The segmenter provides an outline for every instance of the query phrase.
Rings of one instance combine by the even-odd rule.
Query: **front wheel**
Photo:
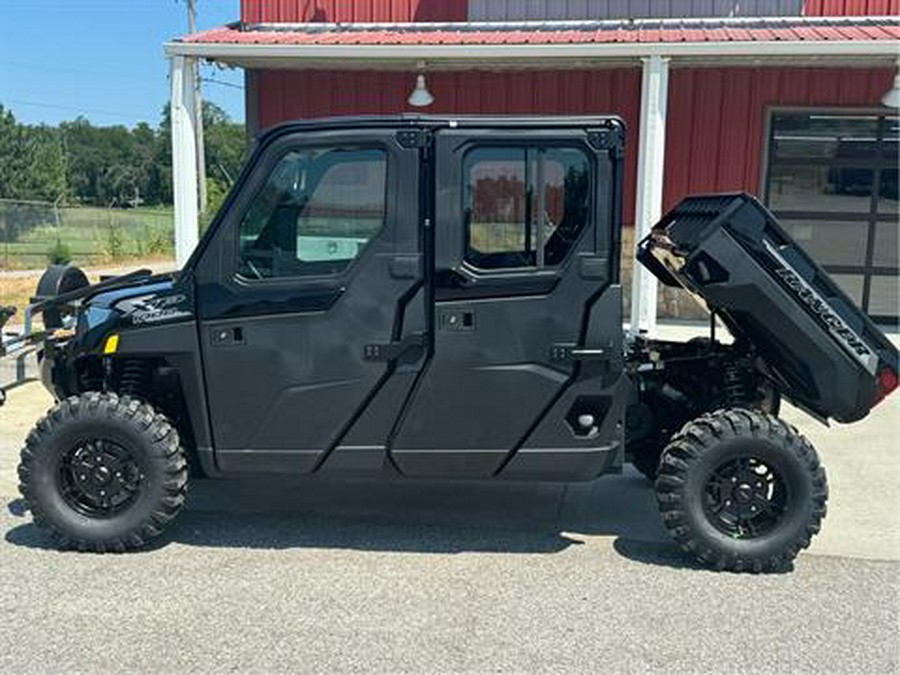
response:
[[[826,512],[827,484],[825,472],[813,447],[792,427],[770,414],[745,409],[731,409],[705,415],[689,423],[672,439],[663,452],[656,483],[658,502],[664,524],[677,543],[686,551],[708,566],[739,572],[777,571],[788,568],[800,550],[808,547]]]
[[[90,392],[59,402],[31,431],[22,450],[19,468],[20,490],[37,525],[49,531],[61,547],[100,552],[138,549],[161,533],[183,507],[187,486],[187,463],[177,433],[167,419],[147,404],[131,398],[110,393]]]

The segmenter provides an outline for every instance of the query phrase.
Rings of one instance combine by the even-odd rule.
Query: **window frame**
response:
[[[380,140],[372,139],[347,140],[346,136],[336,136],[333,140],[326,138],[306,139],[291,136],[273,149],[256,168],[263,169],[264,176],[252,188],[249,195],[242,201],[241,207],[232,223],[232,246],[226,247],[230,252],[228,265],[232,282],[240,287],[270,287],[288,284],[292,286],[305,285],[313,287],[346,280],[366,255],[375,240],[386,235],[391,213],[394,207],[392,179],[393,175],[393,154],[389,145]],[[285,158],[292,153],[322,149],[334,150],[377,150],[382,153],[385,167],[383,220],[380,227],[353,258],[339,272],[305,275],[297,274],[266,277],[261,279],[248,277],[241,273],[241,226],[255,201],[265,188],[274,171]]]
[[[460,190],[458,197],[462,248],[460,252],[460,269],[473,277],[512,277],[524,275],[556,275],[568,265],[584,235],[595,229],[598,170],[596,154],[581,140],[554,140],[524,137],[520,138],[509,137],[495,139],[485,138],[469,143],[459,158]],[[577,150],[587,162],[589,174],[587,202],[585,208],[587,220],[563,257],[554,265],[545,265],[545,248],[548,238],[539,237],[540,247],[535,249],[535,264],[510,267],[487,268],[478,266],[468,258],[470,247],[470,225],[465,218],[469,185],[469,176],[467,170],[467,159],[472,152],[483,149],[497,149],[523,152],[527,181],[528,177],[528,163],[533,152],[537,157],[549,150]],[[544,190],[536,190],[537,194],[531,195],[535,188],[533,184],[526,187],[526,231],[534,227],[531,202],[532,198],[545,199]],[[540,179],[541,171],[538,167],[533,181]]]
[[[885,132],[888,118],[900,117],[900,113],[884,108],[819,106],[768,106],[765,112],[758,194],[769,209],[771,181],[775,167],[804,166],[822,166],[833,168],[867,169],[872,171],[872,192],[868,209],[857,213],[845,212],[827,212],[820,210],[801,210],[771,209],[779,220],[793,220],[845,222],[849,225],[855,223],[865,227],[865,253],[861,264],[820,264],[829,273],[862,277],[860,308],[869,315],[872,281],[878,277],[897,277],[900,269],[878,265],[874,261],[878,225],[893,224],[899,227],[898,215],[879,211],[879,192],[876,188],[880,183],[883,169],[892,167],[891,157],[885,151]],[[778,160],[775,155],[774,137],[776,115],[829,115],[850,117],[871,116],[877,119],[875,150],[870,162],[858,159],[831,160],[810,158],[802,159]],[[876,321],[894,324],[900,323],[900,315],[870,315]]]

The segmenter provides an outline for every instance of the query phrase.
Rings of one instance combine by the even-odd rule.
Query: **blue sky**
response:
[[[96,125],[124,124],[131,126],[142,120],[157,126],[162,107],[168,99],[168,63],[162,54],[162,44],[168,39],[185,33],[187,22],[186,3],[174,0],[0,0],[0,104],[13,111],[17,119],[29,123],[55,123],[83,115]],[[204,67],[202,76],[234,85],[204,84],[204,96],[225,108],[235,120],[243,120],[244,107],[242,71],[224,71],[214,67]],[[220,25],[239,18],[239,0],[197,0],[198,29]]]

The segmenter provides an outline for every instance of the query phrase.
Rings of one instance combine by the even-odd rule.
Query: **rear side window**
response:
[[[464,208],[466,239],[465,260],[477,268],[488,270],[528,267],[552,267],[560,264],[569,253],[587,225],[590,211],[590,162],[586,153],[576,148],[504,147],[481,147],[469,151],[464,160]]]
[[[240,225],[239,275],[248,279],[333,275],[347,268],[384,226],[386,207],[386,176],[387,160],[385,150],[375,149],[326,147],[297,150],[287,153],[277,164],[263,187],[254,199]]]

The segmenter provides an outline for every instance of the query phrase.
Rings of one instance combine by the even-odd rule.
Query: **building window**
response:
[[[766,173],[765,198],[768,205],[793,237],[829,272],[848,295],[876,320],[896,322],[900,313],[900,295],[898,291],[898,140],[898,116],[880,114],[774,111],[771,117],[769,144],[769,165]]]
[[[584,230],[589,216],[590,190],[590,161],[582,150],[573,148],[502,147],[480,147],[467,152],[464,162],[464,205],[466,240],[466,261],[475,267],[485,270],[556,266],[564,260]]]
[[[333,275],[345,270],[384,226],[386,205],[386,152],[378,149],[326,148],[306,149],[288,152],[277,164],[263,187],[253,200],[240,225],[239,275],[247,279]]]

